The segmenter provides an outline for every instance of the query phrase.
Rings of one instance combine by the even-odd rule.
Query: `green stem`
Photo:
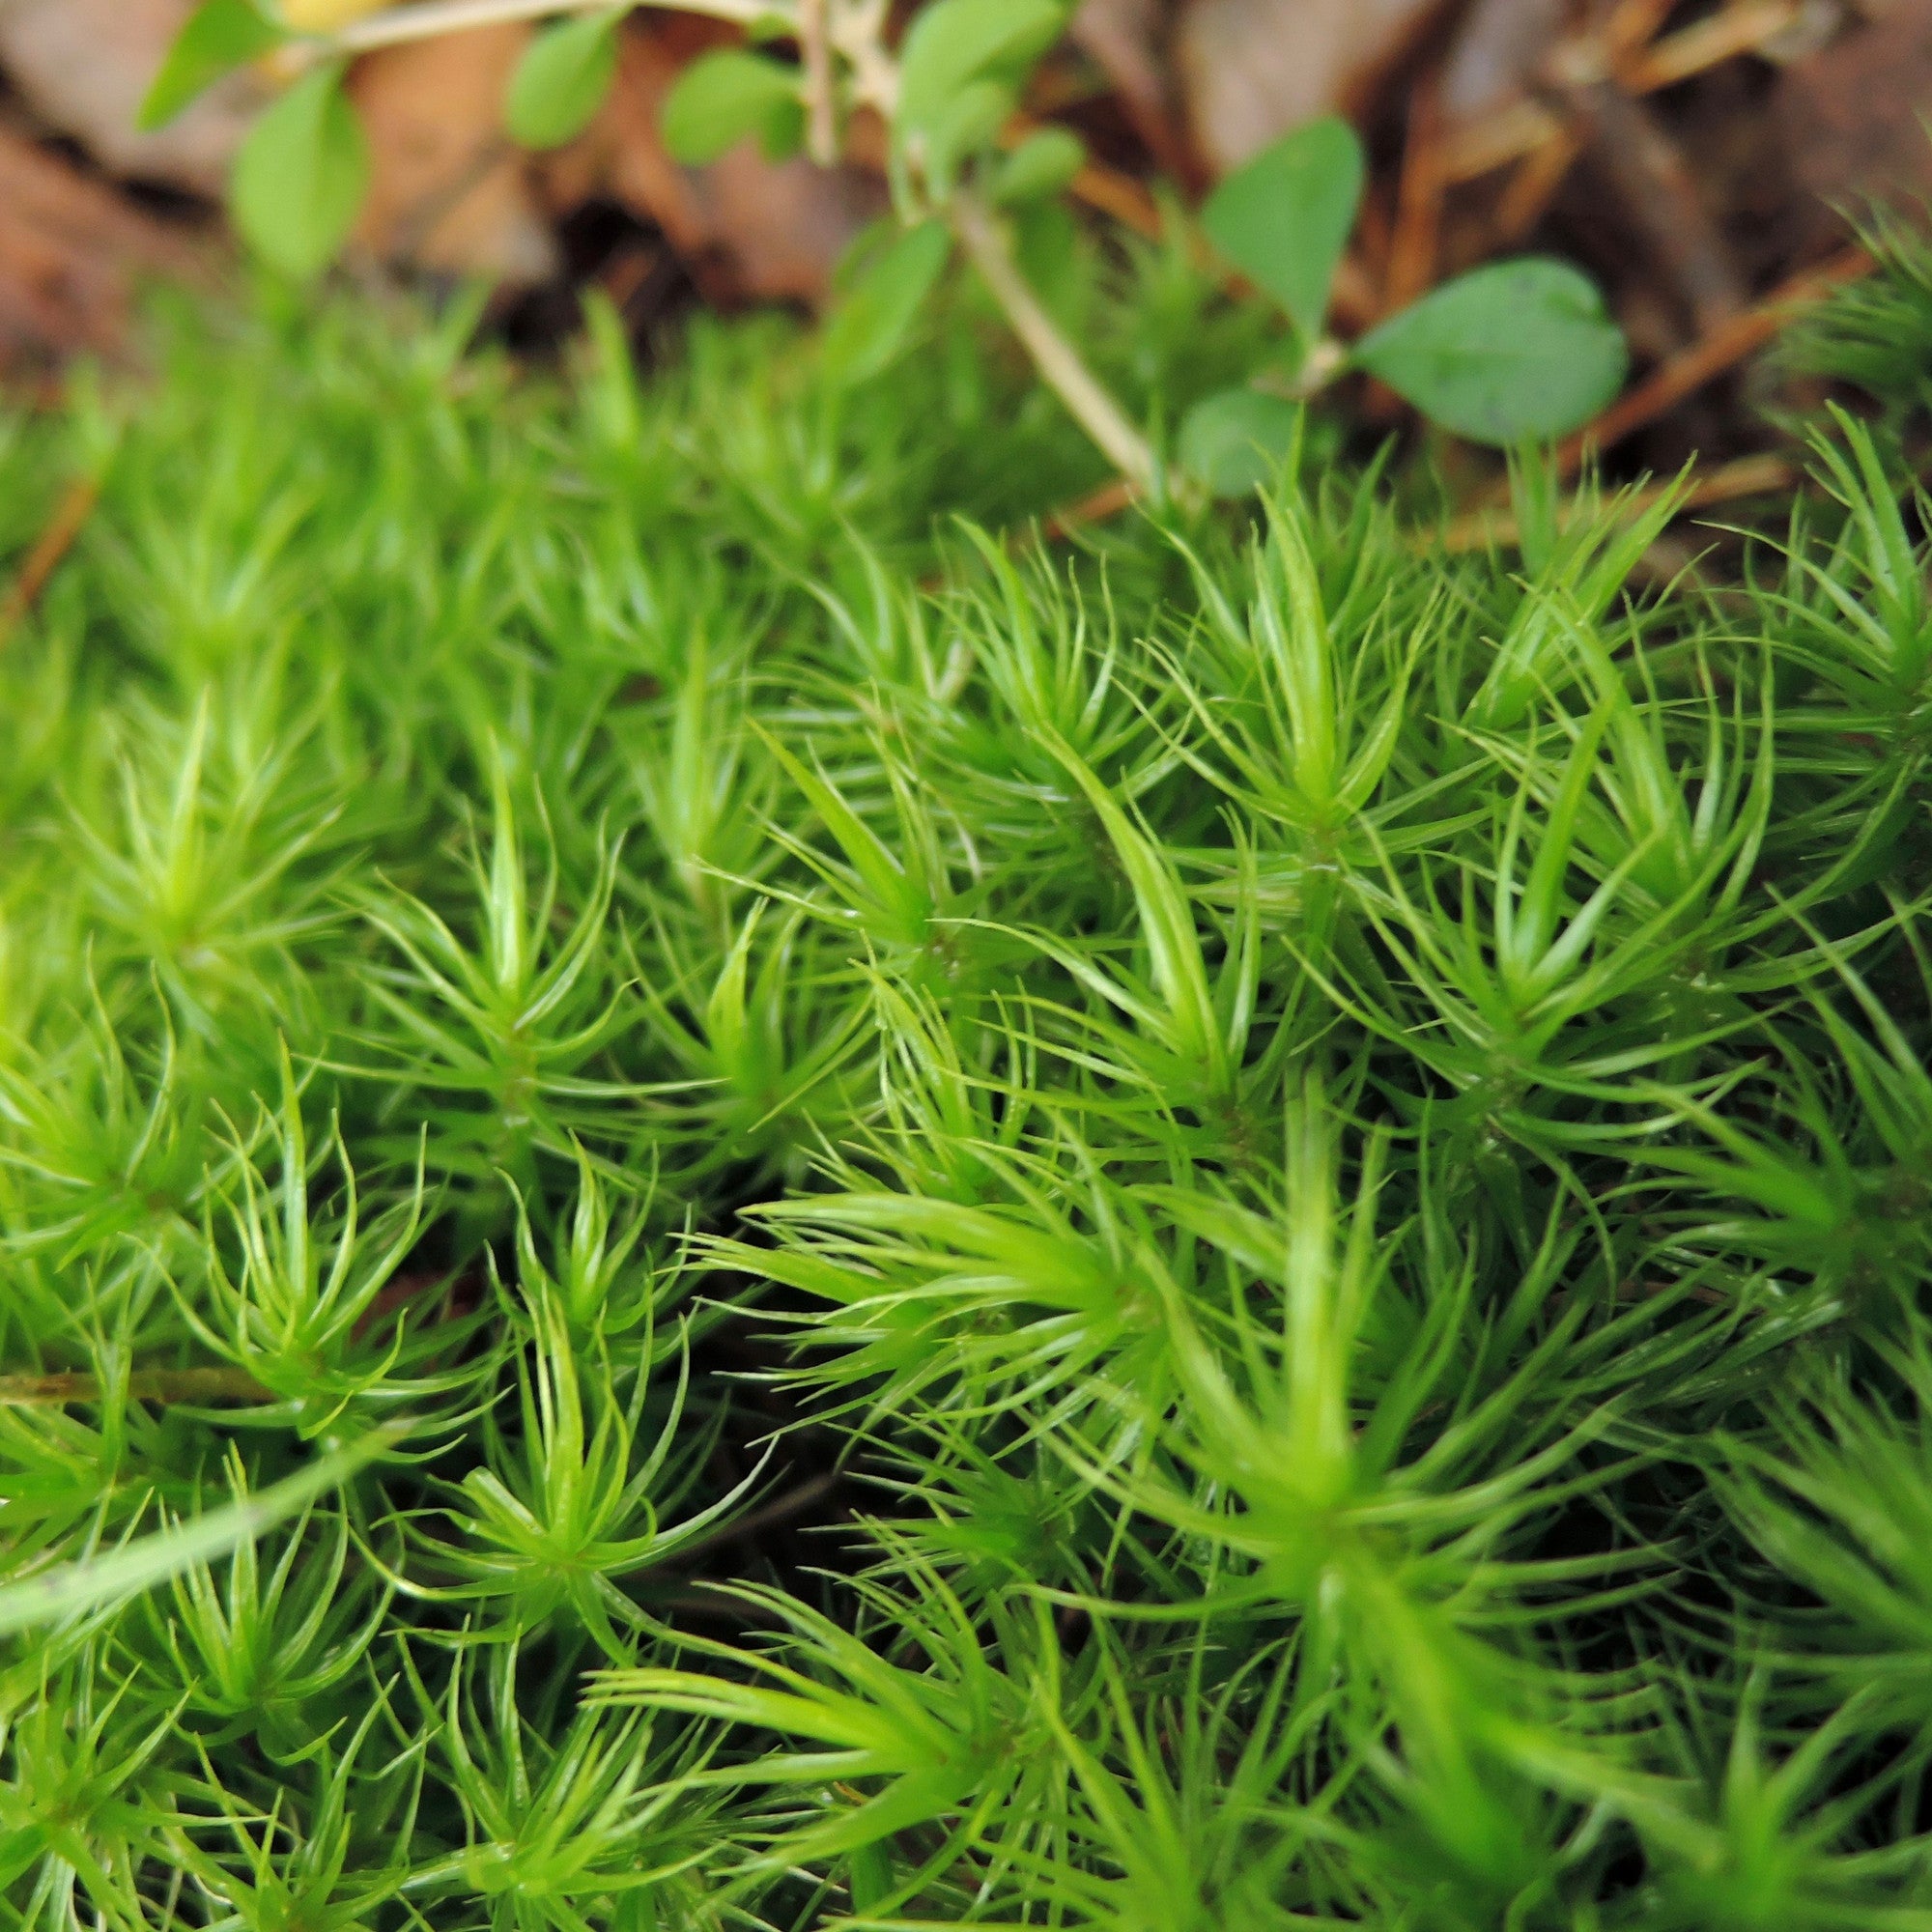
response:
[[[1156,495],[1160,473],[1152,450],[1104,385],[1093,375],[1069,340],[1060,330],[1018,268],[1005,233],[993,212],[971,191],[962,189],[953,196],[947,210],[954,232],[1042,376],[1090,438],[1138,494]]]

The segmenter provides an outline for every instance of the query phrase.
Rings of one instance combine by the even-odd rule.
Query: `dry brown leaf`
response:
[[[524,156],[502,130],[503,91],[532,30],[516,22],[473,29],[378,51],[357,62],[350,86],[368,133],[372,156],[371,188],[357,228],[358,239],[384,259],[443,273],[483,276],[501,284],[526,286],[549,280],[561,269],[556,242],[529,184]]]
[[[634,21],[623,38],[616,82],[597,121],[580,141],[545,162],[542,172],[552,207],[561,212],[606,196],[658,226],[713,302],[775,299],[814,303],[823,298],[832,268],[860,229],[885,210],[885,192],[876,178],[850,165],[822,170],[802,157],[773,164],[748,140],[706,168],[683,168],[666,153],[658,132],[661,103],[685,61],[719,37],[703,23],[672,17]]]
[[[1382,73],[1407,51],[1437,12],[1436,0],[1192,0],[1177,25],[1175,56],[1194,140],[1217,173],[1233,167],[1299,124],[1327,110],[1354,108]]]
[[[212,197],[221,192],[230,159],[269,90],[247,72],[229,75],[164,128],[145,133],[135,130],[135,114],[171,43],[193,8],[193,0],[0,0],[0,66],[25,104],[46,126],[80,142],[105,168],[119,175],[157,182]]]
[[[1932,0],[1890,0],[1882,13],[1824,49],[1785,67],[1773,97],[1770,119],[1776,145],[1787,158],[1795,184],[1817,212],[1812,220],[1813,239],[1833,225],[1826,205],[1870,196],[1921,196],[1932,190],[1932,145],[1923,119],[1932,92]]]
[[[115,356],[123,347],[132,293],[139,282],[150,277],[192,278],[205,270],[207,256],[184,234],[139,212],[108,187],[17,133],[0,129],[0,369],[12,373],[51,368],[77,352]]]
[[[1520,94],[1536,74],[1565,26],[1566,0],[1474,0],[1462,21],[1444,66],[1441,99],[1445,118],[1452,123],[1467,121],[1498,111]]]

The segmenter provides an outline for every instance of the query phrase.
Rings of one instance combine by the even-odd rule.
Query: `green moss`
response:
[[[0,1652],[0,1919],[24,1926],[664,1928],[987,1923],[1115,1928],[1917,1926],[1932,1921],[1921,1789],[1932,1681],[1932,1403],[1928,639],[1922,549],[1858,428],[1819,445],[1838,534],[1756,550],[1748,587],[1639,595],[1630,577],[1656,526],[1601,504],[1557,535],[1525,500],[1526,553],[1448,560],[1417,549],[1371,480],[1288,479],[1254,528],[1134,521],[1054,555],[983,538],[1093,481],[1078,437],[983,357],[968,318],[895,377],[839,396],[790,336],[713,327],[641,388],[611,355],[555,384],[460,352],[466,321],[396,330],[343,311],[219,333],[178,325],[164,376],[121,423],[94,407],[0,440],[0,504],[48,503],[70,465],[102,467],[99,507],[0,665],[0,1521],[13,1582],[210,1512],[397,1419],[406,1432],[325,1502],[132,1599],[112,1590]]]

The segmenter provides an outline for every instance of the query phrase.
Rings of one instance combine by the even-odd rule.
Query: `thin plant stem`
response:
[[[1014,261],[1008,240],[991,210],[974,193],[960,189],[947,209],[955,234],[1046,382],[1094,442],[1137,492],[1151,497],[1157,492],[1159,473],[1154,452],[1048,314]]]
[[[611,0],[420,0],[415,4],[389,9],[350,23],[321,40],[318,50],[333,54],[353,54],[410,43],[466,29],[566,14],[602,12]],[[790,15],[789,0],[680,0],[680,10],[748,25],[756,19]]]
[[[808,153],[818,166],[832,166],[838,158],[834,84],[827,14],[829,0],[799,0],[799,18],[808,107]]]

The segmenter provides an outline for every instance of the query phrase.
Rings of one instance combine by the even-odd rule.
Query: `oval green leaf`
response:
[[[530,42],[511,78],[505,94],[505,124],[513,138],[526,148],[539,150],[559,147],[582,132],[605,99],[616,70],[617,29],[628,8],[619,6],[554,24]]]
[[[1358,211],[1365,174],[1362,145],[1350,125],[1340,117],[1328,116],[1307,124],[1262,152],[1223,180],[1202,208],[1203,228],[1223,256],[1285,309],[1305,342],[1312,342],[1321,331],[1335,272]]]
[[[1627,347],[1595,284],[1574,267],[1551,259],[1528,257],[1491,265],[1451,281],[1379,326],[1356,346],[1353,359],[1442,427],[1476,441],[1499,445],[1563,435],[1590,418],[1617,393],[1628,366]]]
[[[177,35],[138,111],[135,125],[142,130],[155,130],[178,115],[204,90],[226,73],[282,43],[287,36],[246,0],[204,0]]]
[[[768,58],[734,48],[703,54],[683,71],[664,103],[660,129],[667,149],[675,159],[693,166],[711,162],[751,133],[762,134],[768,148],[777,145],[773,135],[797,125],[800,111],[798,71]]]
[[[1195,405],[1182,419],[1176,451],[1181,466],[1218,497],[1237,497],[1272,481],[1294,447],[1300,430],[1301,407],[1285,399],[1245,388],[1232,388],[1214,393]]]
[[[361,126],[341,89],[343,64],[338,61],[306,73],[259,116],[237,155],[230,181],[230,210],[236,227],[247,243],[270,264],[298,278],[312,276],[329,262],[352,229],[369,178],[369,152]]]
[[[997,81],[982,79],[968,83],[950,98],[945,107],[926,129],[924,171],[929,187],[942,198],[949,193],[963,162],[987,147],[1012,111],[1016,100],[1011,89]]]
[[[952,97],[970,82],[996,68],[1003,78],[1012,79],[1058,38],[1064,23],[1062,10],[1050,0],[939,0],[917,14],[902,44],[897,120],[902,128],[924,129],[940,117]]]
[[[1086,151],[1080,139],[1067,129],[1052,126],[1033,131],[1006,158],[994,183],[993,199],[1002,206],[1013,206],[1052,196],[1067,185],[1086,162]]]
[[[827,327],[822,351],[825,371],[834,383],[846,386],[863,381],[885,368],[903,345],[920,306],[936,283],[952,253],[952,235],[943,222],[929,219],[894,240],[866,265]]]

